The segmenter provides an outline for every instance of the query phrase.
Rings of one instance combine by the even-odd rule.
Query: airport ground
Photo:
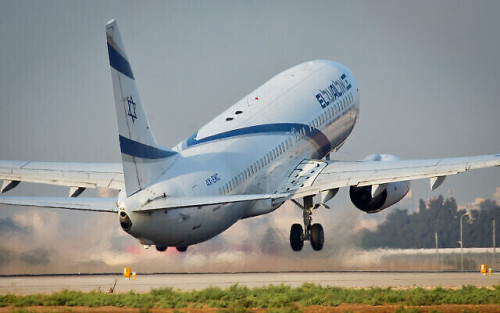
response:
[[[284,284],[295,288],[306,282],[310,282],[323,286],[330,286],[352,288],[390,287],[394,289],[409,289],[417,287],[428,289],[436,287],[450,288],[454,289],[466,285],[491,288],[500,285],[500,275],[495,273],[491,276],[484,276],[477,272],[316,272],[312,273],[294,272],[291,273],[237,273],[215,274],[138,274],[135,280],[127,280],[121,274],[109,275],[71,275],[49,276],[16,276],[0,277],[0,294],[12,293],[19,295],[37,294],[41,293],[46,294],[68,289],[86,292],[93,291],[106,292],[116,282],[115,293],[126,293],[130,291],[141,293],[160,288],[171,288],[185,291],[206,289],[211,286],[216,286],[224,289],[236,284],[250,288]],[[382,304],[374,305],[346,303],[342,303],[336,306],[298,306],[291,310],[271,309],[272,312],[431,312],[500,312],[500,305],[496,304],[473,305],[465,304],[447,304],[413,307],[403,306],[403,304]],[[199,313],[212,312],[244,312],[245,309],[239,311],[232,308],[225,309],[204,307],[190,307],[177,309],[110,307],[70,307],[34,306],[19,308],[9,306],[0,308],[0,313],[9,312],[76,312],[144,312],[195,312]],[[246,312],[268,312],[264,308],[248,308]]]
[[[323,286],[332,286],[348,288],[366,288],[375,287],[410,288],[417,287],[430,288],[440,286],[444,288],[458,288],[464,285],[470,285],[480,287],[490,287],[500,284],[500,273],[494,273],[490,276],[481,274],[477,272],[296,272],[272,273],[178,274],[137,274],[135,280],[127,280],[120,274],[101,275],[17,276],[0,277],[0,294],[12,293],[21,294],[49,293],[66,289],[86,292],[98,290],[105,291],[112,287],[116,279],[115,292],[147,292],[152,289],[165,288],[170,288],[182,290],[199,290],[212,286],[226,288],[236,284],[250,288],[284,284],[295,288],[306,282],[310,282]]]
[[[318,313],[391,313],[395,312],[408,313],[413,313],[417,312],[426,313],[458,313],[462,312],[469,313],[498,313],[500,309],[498,305],[449,305],[429,306],[411,307],[391,304],[375,306],[360,304],[341,304],[335,307],[309,306],[311,307],[298,308],[295,310],[274,310],[271,312],[289,312]],[[0,308],[0,313],[181,313],[220,313],[241,312],[264,313],[270,311],[265,309],[249,309],[246,311],[241,311],[229,309],[207,308],[209,307],[199,308],[171,309],[142,309],[118,307],[96,307],[92,308],[86,307],[30,307],[18,309],[10,307]]]

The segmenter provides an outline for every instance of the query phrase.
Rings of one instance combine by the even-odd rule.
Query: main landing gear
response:
[[[323,227],[318,223],[312,224],[312,210],[317,208],[317,206],[313,206],[313,196],[304,197],[304,206],[294,200],[292,200],[295,204],[299,206],[303,211],[304,228],[299,224],[293,224],[291,228],[290,235],[290,243],[293,251],[300,251],[303,247],[305,241],[310,241],[312,248],[316,251],[322,250],[324,242],[324,236]]]
[[[166,251],[168,247],[166,246],[161,245],[157,245],[155,246],[157,251],[162,252]],[[181,252],[185,252],[186,251],[188,247],[186,246],[180,246],[176,247],[177,251]]]

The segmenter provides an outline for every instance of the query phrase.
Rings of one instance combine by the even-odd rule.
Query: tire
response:
[[[294,224],[291,226],[290,237],[290,244],[293,251],[301,251],[303,247],[304,243],[303,238],[303,229],[301,225],[299,224]]]
[[[176,247],[177,251],[181,252],[185,252],[187,250],[187,246],[182,246],[180,247]]]
[[[311,240],[310,240],[312,248],[316,251],[318,251],[322,250],[324,242],[324,232],[322,226],[322,225],[317,223],[312,225],[310,235],[311,233]]]
[[[157,245],[155,246],[157,251],[162,252],[166,251],[168,247],[166,246]]]

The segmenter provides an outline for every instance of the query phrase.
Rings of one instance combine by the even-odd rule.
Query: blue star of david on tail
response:
[[[133,100],[132,96],[128,96],[130,97],[127,97],[128,109],[128,113],[127,115],[131,117],[133,123],[135,123],[135,119],[137,119],[136,110],[136,104]]]

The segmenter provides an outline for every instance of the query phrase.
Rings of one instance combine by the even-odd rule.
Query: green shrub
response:
[[[217,287],[210,287],[203,290],[182,292],[167,288],[155,289],[147,293],[139,293],[131,292],[119,294],[110,294],[93,291],[88,293],[66,290],[46,295],[37,294],[22,296],[9,294],[0,296],[0,307],[5,307],[11,305],[16,308],[30,306],[82,306],[95,307],[104,306],[127,307],[142,309],[163,308],[210,307],[238,311],[254,308],[277,309],[281,312],[295,309],[296,304],[306,307],[314,305],[329,306],[337,306],[342,303],[356,303],[374,305],[380,305],[388,303],[400,303],[410,306],[449,304],[500,304],[500,292],[496,289],[480,288],[472,286],[465,286],[455,290],[438,287],[430,290],[419,288],[404,290],[395,290],[388,288],[349,289],[334,287],[325,287],[308,283],[296,288],[283,285],[273,285],[251,289],[236,285],[224,290]]]

